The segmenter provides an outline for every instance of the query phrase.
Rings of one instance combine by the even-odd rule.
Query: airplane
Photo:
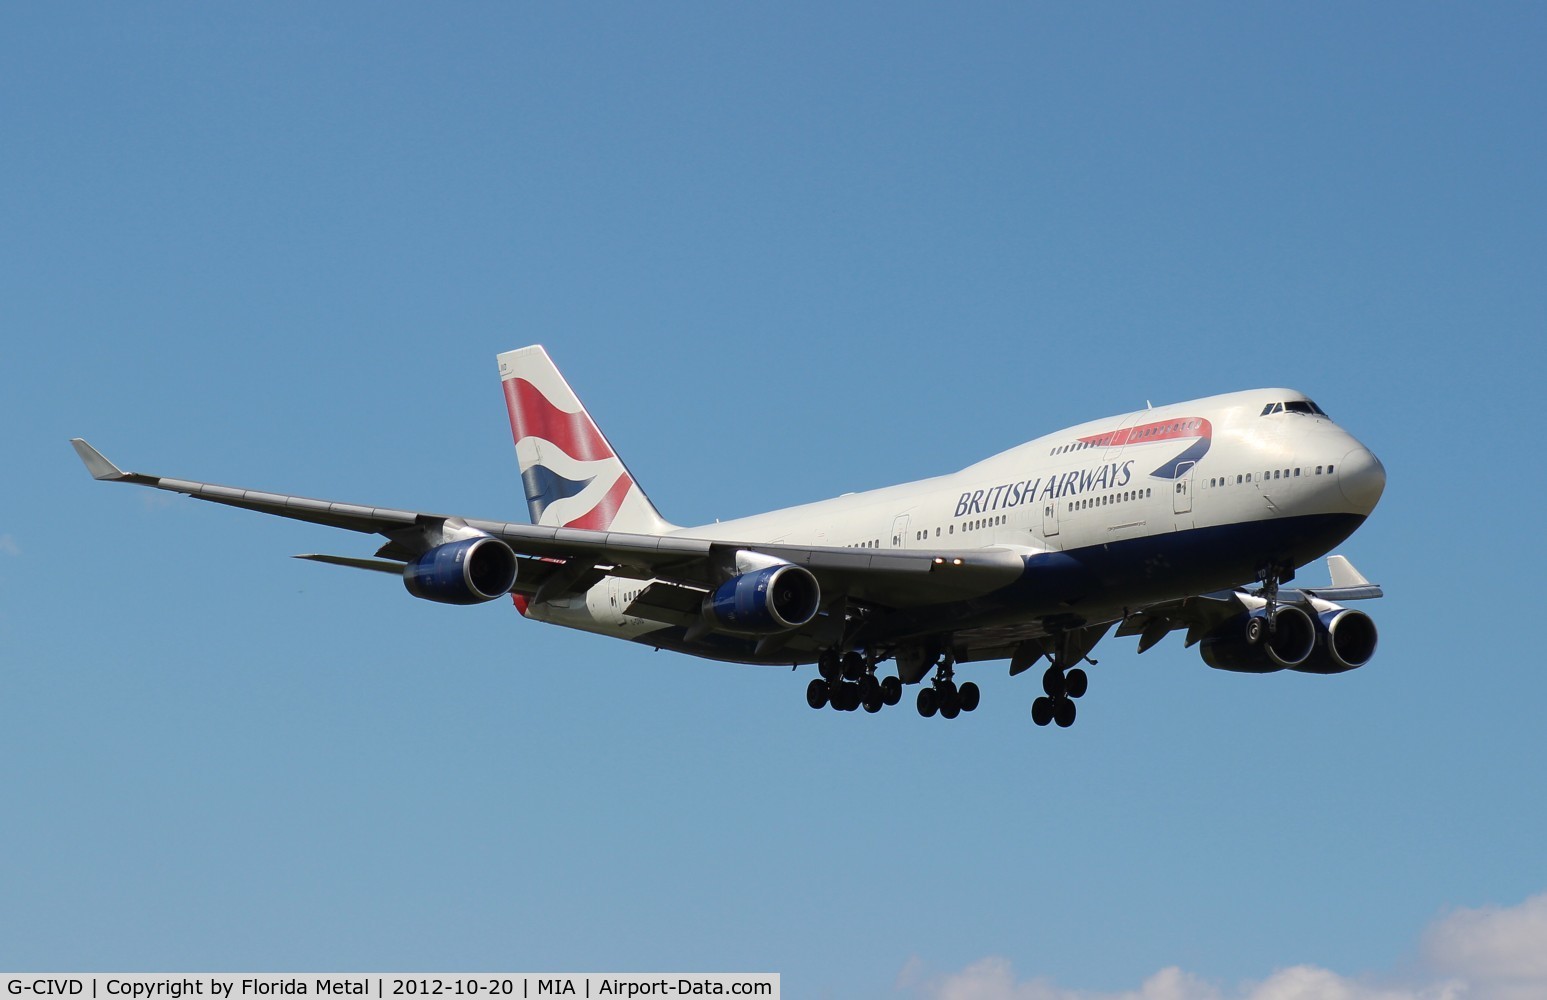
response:
[[[153,487],[235,507],[386,537],[373,558],[310,553],[300,559],[397,575],[414,597],[458,606],[510,599],[525,618],[731,663],[818,667],[805,692],[810,707],[874,713],[900,703],[905,685],[921,685],[914,702],[921,716],[951,718],[976,710],[982,695],[975,681],[955,682],[958,665],[1008,659],[1012,677],[1046,660],[1041,693],[1030,706],[1035,725],[1069,727],[1090,679],[1081,665],[1106,633],[1137,638],[1140,654],[1177,630],[1210,667],[1229,671],[1338,673],[1362,667],[1375,653],[1378,632],[1370,616],[1338,603],[1384,596],[1340,554],[1329,557],[1330,586],[1289,589],[1297,571],[1345,541],[1373,511],[1385,488],[1385,470],[1375,455],[1302,393],[1282,387],[1241,391],[1107,417],[1053,432],[946,475],[696,527],[679,527],[662,517],[541,345],[497,355],[530,524],[382,508],[124,472],[80,437],[71,442],[94,479]]]

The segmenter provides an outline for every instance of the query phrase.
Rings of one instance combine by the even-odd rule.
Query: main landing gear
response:
[[[894,676],[878,679],[875,674],[876,661],[856,651],[840,654],[836,649],[822,652],[818,662],[820,677],[811,681],[806,692],[807,704],[815,710],[830,705],[838,711],[853,711],[862,706],[869,713],[875,713],[885,706],[894,706],[900,703],[902,692],[901,680]]]
[[[1070,727],[1076,719],[1076,701],[1087,692],[1088,676],[1078,663],[1096,664],[1089,654],[1111,625],[1086,626],[1077,622],[1075,627],[1054,627],[1047,638],[1039,641],[1030,653],[1047,655],[1050,665],[1042,677],[1045,696],[1036,698],[1031,707],[1032,720],[1038,727],[1055,723],[1062,728]],[[1036,661],[1034,655],[1021,660],[1019,653],[1017,659],[1023,671]]]
[[[1032,704],[1031,711],[1033,722],[1039,726],[1046,726],[1052,721],[1062,728],[1067,728],[1074,723],[1076,716],[1075,700],[1083,696],[1088,688],[1088,676],[1082,668],[1077,667],[1068,670],[1055,664],[1047,669],[1043,676],[1044,697],[1037,698]]]
[[[955,719],[961,712],[973,712],[979,704],[980,694],[978,686],[970,681],[957,686],[953,680],[954,666],[952,659],[947,655],[940,660],[930,686],[921,689],[917,698],[917,708],[921,716],[932,717],[938,712],[944,719]]]

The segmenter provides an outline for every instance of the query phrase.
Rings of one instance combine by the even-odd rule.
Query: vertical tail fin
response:
[[[676,527],[663,519],[622,462],[542,347],[535,345],[498,355],[499,367],[530,516],[534,524],[659,535]]]

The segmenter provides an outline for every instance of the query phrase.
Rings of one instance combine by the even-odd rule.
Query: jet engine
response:
[[[415,597],[446,604],[467,605],[488,602],[509,593],[517,577],[517,557],[507,544],[494,537],[484,536],[438,545],[405,566],[403,576],[406,589]]]
[[[815,577],[803,567],[785,563],[738,575],[722,584],[703,600],[702,613],[707,622],[719,631],[750,636],[772,635],[801,627],[814,618],[820,606],[820,587]]]
[[[1317,626],[1309,614],[1298,606],[1280,605],[1275,610],[1270,621],[1264,608],[1233,618],[1202,639],[1199,649],[1204,660],[1212,668],[1239,672],[1266,673],[1286,668],[1301,669],[1316,650]]]
[[[1365,612],[1332,606],[1319,614],[1321,642],[1316,654],[1304,663],[1294,668],[1303,672],[1322,674],[1340,673],[1361,667],[1373,657],[1378,639],[1377,629],[1372,619]]]

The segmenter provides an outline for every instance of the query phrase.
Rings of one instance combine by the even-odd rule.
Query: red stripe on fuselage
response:
[[[524,379],[512,378],[503,382],[514,440],[518,444],[527,437],[536,437],[553,443],[572,458],[581,461],[591,461],[615,457],[596,426],[584,411],[569,413],[558,408],[532,384]]]
[[[1087,437],[1079,438],[1080,442],[1099,447],[1111,447],[1187,438],[1212,438],[1212,426],[1208,420],[1201,418],[1184,418],[1177,420],[1156,422]]]

